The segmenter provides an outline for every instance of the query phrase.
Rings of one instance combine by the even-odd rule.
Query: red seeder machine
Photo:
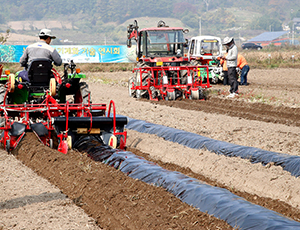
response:
[[[15,149],[24,136],[26,132],[34,132],[40,141],[47,146],[58,149],[61,152],[66,153],[79,138],[88,135],[94,135],[102,144],[110,146],[114,148],[124,148],[126,143],[126,138],[127,134],[123,127],[127,124],[127,117],[116,116],[115,109],[115,103],[111,101],[107,110],[106,104],[94,104],[91,102],[90,93],[88,86],[85,82],[80,82],[80,79],[85,77],[76,66],[73,62],[64,65],[64,74],[61,78],[57,71],[53,69],[51,63],[46,59],[38,59],[33,61],[28,70],[28,77],[29,81],[25,81],[18,75],[11,74],[7,71],[2,75],[1,73],[0,86],[0,142],[4,148],[9,152]],[[70,68],[71,73],[67,73]]]
[[[159,21],[157,27],[149,28],[139,29],[136,19],[134,23],[129,25],[127,29],[127,46],[131,47],[131,40],[135,39],[136,43],[137,65],[133,70],[133,75],[129,80],[129,96],[138,98],[138,99],[143,97],[152,100],[157,100],[161,99],[166,100],[175,100],[180,97],[192,99],[203,99],[204,97],[203,89],[211,87],[209,81],[204,80],[200,73],[200,67],[206,69],[207,77],[209,74],[208,66],[192,66],[189,61],[189,59],[184,52],[184,48],[187,47],[187,42],[184,38],[184,34],[189,31],[179,27],[168,27],[163,21]]]

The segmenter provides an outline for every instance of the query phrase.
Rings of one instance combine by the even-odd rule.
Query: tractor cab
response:
[[[148,64],[152,66],[156,64],[153,63],[181,63],[184,61],[188,61],[188,59],[184,54],[184,48],[188,44],[183,35],[189,31],[179,27],[170,27],[166,25],[163,21],[159,21],[157,27],[147,28],[141,29],[139,32],[137,24],[138,23],[129,25],[128,30],[128,39],[127,46],[130,47],[131,45],[131,39],[134,37],[137,43],[137,48],[136,52],[138,61],[144,63]]]
[[[177,29],[175,28],[171,30],[167,28],[158,29],[153,30],[149,30],[143,29],[145,30],[140,31],[140,38],[138,42],[138,58],[142,58],[143,56],[152,58],[155,57],[161,57],[172,56],[181,57],[185,54],[183,53],[184,47],[185,42],[182,29]]]
[[[222,55],[222,45],[221,40],[219,37],[211,36],[199,36],[191,38],[189,47],[188,56],[190,60],[200,60],[202,64],[207,64],[212,60]]]

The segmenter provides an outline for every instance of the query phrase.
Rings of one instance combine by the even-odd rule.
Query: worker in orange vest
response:
[[[242,85],[248,85],[247,80],[247,76],[250,69],[250,68],[245,58],[240,54],[238,54],[237,68],[238,66],[241,69],[240,82],[239,84]]]

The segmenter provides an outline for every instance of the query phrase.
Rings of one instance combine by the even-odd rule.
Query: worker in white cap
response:
[[[233,37],[225,37],[223,41],[223,44],[226,48],[228,52],[227,53],[226,57],[222,57],[227,61],[228,75],[228,79],[230,86],[230,94],[226,97],[230,98],[233,98],[237,96],[238,94],[238,86],[239,84],[237,80],[237,74],[236,69],[237,65],[238,51],[237,47],[235,44]]]
[[[30,64],[32,60],[39,58],[46,58],[53,62],[56,66],[60,66],[62,64],[62,60],[56,49],[50,46],[51,40],[57,38],[51,34],[51,30],[47,29],[42,29],[39,34],[40,41],[36,43],[29,45],[25,50],[21,58],[20,59],[20,63],[23,68],[24,66],[26,70]]]

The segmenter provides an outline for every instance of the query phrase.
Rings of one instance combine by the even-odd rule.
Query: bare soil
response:
[[[62,229],[90,229],[94,228],[111,229],[232,229],[225,222],[201,212],[185,204],[164,190],[133,179],[110,167],[91,160],[84,154],[72,150],[65,155],[41,145],[29,132],[14,152],[14,156],[1,152],[0,165],[1,174],[0,181],[5,190],[0,192],[0,210],[1,216],[0,229],[39,229],[60,229],[54,225],[46,211],[57,210],[55,214],[67,212],[59,206],[75,210],[70,216],[60,218],[53,214],[56,224],[61,223]],[[227,99],[229,86],[215,85],[210,89],[208,98],[204,101],[178,100],[172,102],[140,100],[128,97],[127,81],[131,72],[104,73],[88,73],[88,81],[92,94],[93,102],[109,103],[111,99],[115,101],[118,114],[196,133],[208,137],[241,145],[257,147],[262,149],[294,155],[299,155],[299,119],[300,99],[299,94],[300,80],[295,69],[281,69],[265,70],[251,69],[248,78],[250,85],[239,87],[239,98]],[[254,203],[276,211],[299,222],[300,189],[299,178],[293,177],[279,166],[269,165],[267,167],[238,158],[231,158],[214,154],[205,150],[195,150],[167,141],[154,135],[139,133],[128,129],[128,150],[147,159],[155,162],[165,168],[178,171],[212,185],[224,188]],[[37,196],[42,199],[25,203],[20,207],[15,207],[12,202],[16,198],[25,199],[28,194]],[[23,172],[26,168],[32,175],[15,181],[10,179],[27,173],[16,176],[16,172]],[[58,195],[50,201],[44,198],[44,194],[54,194]],[[14,159],[19,159],[23,164],[32,169],[34,173]],[[43,190],[46,186],[41,181],[51,184],[49,189]],[[77,216],[82,217],[81,221],[74,222]],[[34,176],[35,173],[50,182]],[[87,214],[82,214],[82,209]]]

